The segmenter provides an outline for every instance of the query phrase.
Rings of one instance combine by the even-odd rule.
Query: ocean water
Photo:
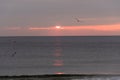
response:
[[[0,37],[0,75],[34,75],[53,74],[120,74],[120,37],[118,36],[62,36],[53,36],[29,37],[25,36],[27,37]]]

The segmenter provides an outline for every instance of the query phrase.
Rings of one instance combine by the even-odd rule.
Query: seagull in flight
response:
[[[78,18],[76,18],[74,19],[78,22],[84,22]]]
[[[14,57],[16,54],[16,52],[15,52],[10,56]]]
[[[77,22],[80,22],[80,19],[76,18],[75,18]]]

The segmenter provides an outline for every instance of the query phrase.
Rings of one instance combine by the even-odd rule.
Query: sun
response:
[[[64,27],[59,26],[55,26],[55,28],[60,30],[65,28],[62,28]]]
[[[56,29],[60,29],[62,27],[60,26],[55,26]]]

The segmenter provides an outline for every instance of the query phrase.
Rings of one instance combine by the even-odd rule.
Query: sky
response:
[[[0,36],[90,36],[92,35],[93,36],[120,35],[120,4],[119,6],[120,0],[0,0]],[[76,18],[80,20],[80,22],[77,22]],[[58,27],[59,25],[59,28],[55,28]]]

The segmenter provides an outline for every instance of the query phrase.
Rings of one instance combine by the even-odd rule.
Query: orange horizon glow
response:
[[[27,29],[32,30],[45,30],[48,29],[47,30],[51,28],[46,28],[36,27],[31,27]]]
[[[117,25],[100,25],[86,26],[69,26],[71,27],[67,26],[63,29],[70,30],[90,30],[103,31],[119,31],[120,29],[120,24],[115,24]]]
[[[117,24],[113,25],[100,25],[86,26],[61,26],[49,27],[45,28],[37,27],[31,27],[27,29],[31,30],[54,30],[58,29],[63,30],[90,30],[103,31],[119,31],[120,29],[120,24]]]
[[[33,26],[32,28],[32,26],[22,27],[6,27],[0,28],[1,31],[6,31],[5,35],[13,35],[17,36],[15,35],[21,35],[19,36],[24,35],[32,36],[30,35],[35,36],[77,36],[75,35],[80,36],[84,35],[82,36],[88,36],[86,35],[90,36],[94,35],[98,36],[96,35],[103,35],[101,36],[108,35],[120,35],[120,24],[113,24],[111,25],[89,25],[73,26],[60,26],[60,28],[56,28],[56,26],[44,27],[37,27]]]

